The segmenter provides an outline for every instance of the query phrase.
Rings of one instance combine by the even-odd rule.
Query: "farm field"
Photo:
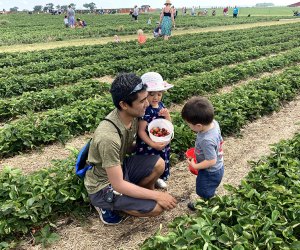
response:
[[[0,15],[0,30],[1,34],[0,41],[0,46],[6,45],[19,44],[46,43],[56,41],[66,41],[76,39],[91,38],[112,37],[115,35],[129,35],[136,34],[136,31],[141,28],[147,33],[151,33],[155,26],[155,22],[160,19],[158,12],[140,14],[138,23],[132,22],[129,14],[115,15],[76,14],[76,16],[87,22],[88,26],[83,29],[65,29],[63,22],[63,15],[35,14],[30,15],[26,14],[20,14]],[[183,30],[210,27],[252,23],[272,21],[277,21],[280,19],[296,19],[292,16],[294,8],[242,8],[240,18],[234,20],[231,15],[224,17],[221,13],[222,9],[217,9],[217,16],[182,16],[180,10],[176,22],[176,30]],[[150,16],[152,17],[152,25],[147,25],[147,21]],[[248,14],[253,16],[247,17]],[[228,13],[232,13],[231,9]],[[210,9],[207,10],[211,13]]]
[[[52,229],[61,236],[59,240],[49,233],[39,239],[54,239],[51,249],[100,249],[138,249],[146,238],[142,249],[173,249],[177,246],[196,246],[219,247],[214,249],[277,249],[292,249],[297,246],[300,233],[299,194],[299,163],[300,137],[293,134],[300,132],[299,64],[300,60],[299,23],[288,23],[274,26],[254,27],[249,29],[190,34],[175,36],[167,42],[151,39],[142,47],[133,41],[84,46],[71,46],[47,50],[0,54],[0,158],[0,205],[0,247],[13,248],[15,238],[24,239],[20,247],[24,249],[40,249],[42,245],[31,246],[33,238],[28,237],[28,232],[39,234],[42,224],[52,220]],[[82,182],[73,174],[74,155],[69,152],[68,147],[80,148],[89,137],[98,124],[113,107],[108,90],[112,78],[119,72],[132,72],[141,75],[148,71],[157,71],[176,86],[165,95],[165,103],[171,108],[176,137],[172,142],[172,166],[169,190],[179,201],[178,208],[157,218],[145,219],[130,218],[118,227],[106,227],[100,223],[94,210],[90,210]],[[194,135],[180,118],[181,105],[194,94],[208,96],[214,105],[217,119],[225,137],[225,176],[217,197],[209,203],[198,203],[198,222],[186,207],[188,200],[196,198],[194,194],[195,177],[188,172],[181,153],[193,145]],[[242,207],[237,208],[237,202],[247,205],[254,203],[259,216],[239,227],[232,222],[239,221],[250,212]],[[269,144],[277,143],[282,139],[289,139],[290,142],[281,143],[270,158],[250,166],[247,162],[270,154]],[[289,176],[290,182],[273,180],[277,186],[262,185],[256,190],[256,184],[274,176]],[[204,236],[185,234],[181,227],[197,229],[199,220],[207,229]],[[224,184],[240,185],[243,178],[253,169],[253,174],[247,177],[249,185],[244,184],[236,189],[231,187],[232,196],[224,188]],[[152,236],[162,224],[162,234],[166,235],[168,222],[173,222],[172,231],[165,238]],[[277,199],[290,199],[284,204],[276,204],[259,192],[266,192]],[[270,234],[263,234],[263,225],[257,225],[256,220],[267,221],[270,216],[271,222],[267,229]],[[213,224],[209,218],[214,218],[225,225],[221,227]],[[211,24],[207,16],[208,26],[230,25],[222,22]],[[8,40],[2,44],[19,44],[20,40]],[[277,167],[279,172],[269,172],[267,165]],[[196,20],[186,19],[195,26],[199,25]],[[3,166],[11,166],[22,171],[12,170]],[[219,213],[217,205],[222,207],[224,213]],[[255,228],[248,230],[250,224],[256,224]],[[187,215],[174,221],[175,216]],[[103,35],[112,35],[107,31],[103,31]],[[238,213],[228,212],[234,208]],[[275,189],[280,195],[272,194]],[[266,21],[258,18],[255,22]],[[62,161],[51,162],[54,158]],[[231,222],[222,217],[232,218]],[[32,32],[27,37],[35,37]],[[34,39],[29,42],[42,42]],[[218,240],[217,236],[222,236],[222,240]],[[246,248],[238,248],[241,244]]]

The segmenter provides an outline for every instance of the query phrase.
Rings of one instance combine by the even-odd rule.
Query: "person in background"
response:
[[[69,27],[68,16],[65,16],[64,19],[64,24],[67,29]]]
[[[69,23],[70,28],[75,28],[75,10],[71,7],[73,6],[69,5],[67,11],[68,21],[68,25]]]
[[[161,36],[161,29],[160,22],[157,21],[156,23],[157,25],[154,30],[153,32],[154,38],[156,38]]]
[[[75,26],[77,27],[75,28],[83,28],[83,23],[80,18],[77,18]]]
[[[135,5],[133,10],[132,17],[134,21],[138,22],[139,9],[137,5]]]
[[[137,31],[138,37],[138,43],[140,44],[144,44],[146,42],[147,38],[144,34],[143,32],[144,31],[140,29]]]
[[[239,14],[239,10],[237,6],[235,6],[233,10],[233,18],[237,18],[238,14]]]
[[[88,161],[92,168],[86,172],[84,179],[84,184],[89,196],[90,201],[97,211],[102,222],[108,225],[116,225],[122,222],[125,218],[120,212],[139,217],[148,217],[157,216],[166,211],[175,208],[177,202],[175,198],[167,192],[162,192],[154,190],[156,181],[164,171],[165,164],[163,159],[157,155],[132,155],[126,156],[135,150],[134,143],[138,129],[138,118],[143,116],[149,104],[147,100],[148,93],[146,89],[148,87],[142,82],[141,78],[132,73],[122,73],[115,78],[111,85],[110,91],[115,109],[106,116],[106,120],[101,121],[92,138],[88,155]]]
[[[195,10],[195,6],[192,6],[191,11],[191,16],[195,16],[195,12],[196,14]]]
[[[152,17],[149,17],[147,21],[147,25],[151,25],[152,21]]]
[[[166,181],[167,181],[170,175],[170,143],[160,142],[153,142],[149,136],[148,129],[148,124],[152,121],[156,119],[161,118],[165,119],[171,122],[171,118],[170,114],[168,110],[165,106],[162,101],[163,93],[174,86],[163,80],[162,76],[158,73],[154,72],[148,72],[141,76],[143,83],[147,85],[148,96],[147,98],[149,105],[146,110],[144,116],[139,120],[137,141],[136,150],[136,155],[159,155],[165,162],[165,168],[164,172],[155,183],[155,187],[166,189],[167,187]]]
[[[172,7],[172,11],[174,16],[174,20],[175,20],[178,14],[178,12],[174,5]]]
[[[120,39],[118,35],[114,35],[114,41],[115,43],[119,43],[120,41]]]
[[[214,109],[210,101],[203,97],[196,96],[189,99],[182,109],[181,115],[183,119],[193,131],[197,133],[195,145],[196,162],[193,158],[187,160],[188,165],[199,171],[196,180],[196,192],[202,199],[209,199],[213,197],[217,188],[221,182],[224,172],[223,147],[222,149],[223,141],[219,124],[214,118]],[[191,210],[195,210],[194,204],[191,202],[187,205]]]
[[[172,24],[173,22],[173,26],[175,29],[175,25],[174,14],[171,7],[172,4],[171,4],[170,0],[166,0],[165,5],[164,3],[165,7],[162,10],[160,17],[161,33],[163,37],[164,35],[164,40],[168,40],[171,35]]]
[[[225,7],[223,10],[223,15],[226,16],[228,15],[228,7]]]

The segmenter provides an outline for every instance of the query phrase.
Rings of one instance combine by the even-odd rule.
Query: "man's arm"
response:
[[[139,186],[131,183],[123,179],[123,173],[122,168],[119,164],[119,166],[114,166],[107,168],[106,169],[109,181],[113,187],[114,190],[120,193],[131,197],[143,199],[147,199],[154,200],[163,208],[168,210],[171,209],[175,208],[176,204],[176,201],[174,197],[173,197],[169,194],[165,192],[161,192],[148,189]]]

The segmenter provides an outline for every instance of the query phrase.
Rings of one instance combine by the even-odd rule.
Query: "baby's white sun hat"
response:
[[[147,72],[141,76],[142,82],[147,85],[147,91],[151,92],[158,91],[165,91],[173,87],[174,85],[167,83],[169,82],[164,81],[162,77],[159,73],[155,72]]]

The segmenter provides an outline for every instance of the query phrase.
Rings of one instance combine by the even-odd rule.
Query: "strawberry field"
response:
[[[60,41],[73,39],[105,37],[117,35],[136,34],[136,31],[141,28],[147,32],[152,32],[156,23],[153,21],[152,25],[147,25],[147,20],[150,15],[154,21],[155,20],[159,20],[159,12],[148,14],[141,14],[139,17],[139,23],[131,22],[131,18],[128,14],[124,15],[113,15],[77,14],[76,16],[86,21],[87,25],[84,29],[65,29],[63,22],[63,15],[56,15],[42,14],[36,15],[20,14],[0,15],[0,30],[1,34],[0,41],[0,46],[4,45],[19,44],[30,44],[40,42],[46,43],[47,42]],[[236,20],[221,15],[217,17],[199,17],[195,18],[191,16],[187,16],[183,18],[178,18],[176,22],[177,29],[182,29],[199,28],[223,25],[226,25],[252,23],[276,20],[282,18],[280,15],[276,16],[254,16],[250,18],[244,18]],[[293,18],[291,14],[283,18]]]
[[[99,82],[98,78],[115,75],[120,72],[135,72],[139,75],[149,71],[157,71],[175,86],[164,97],[165,104],[171,108],[175,134],[172,144],[172,157],[173,166],[182,161],[185,150],[194,144],[194,135],[180,117],[180,106],[190,97],[196,94],[208,96],[212,102],[226,142],[226,137],[239,135],[246,125],[280,110],[287,104],[299,96],[300,84],[300,36],[299,23],[220,32],[199,33],[173,37],[167,42],[160,40],[150,40],[142,47],[134,41],[101,45],[74,47],[19,53],[0,53],[0,60],[0,156],[3,162],[7,159],[42,149],[57,142],[66,143],[72,138],[94,131],[100,121],[113,109],[108,82]],[[230,194],[216,197],[209,201],[198,200],[196,214],[185,213],[171,221],[168,231],[161,231],[144,238],[144,243],[138,246],[144,249],[300,249],[300,158],[300,139],[299,134],[274,146],[272,155],[251,164],[252,169],[239,186],[224,185]],[[51,167],[39,169],[32,173],[24,174],[19,168],[12,168],[1,163],[0,184],[0,248],[11,248],[17,245],[21,239],[32,236],[39,243],[46,245],[58,239],[55,224],[60,217],[91,214],[88,199],[82,181],[75,176],[73,167],[77,150],[73,151],[69,158],[55,162]],[[2,36],[2,44],[22,43],[26,40],[12,40],[18,36],[12,32],[11,36]],[[34,31],[26,42],[38,42],[42,35]],[[137,24],[133,24],[125,33],[135,32]],[[229,92],[218,92],[225,87],[231,88]],[[186,19],[177,25],[185,28]],[[101,35],[113,35],[107,29]],[[203,25],[194,21],[194,26]]]

